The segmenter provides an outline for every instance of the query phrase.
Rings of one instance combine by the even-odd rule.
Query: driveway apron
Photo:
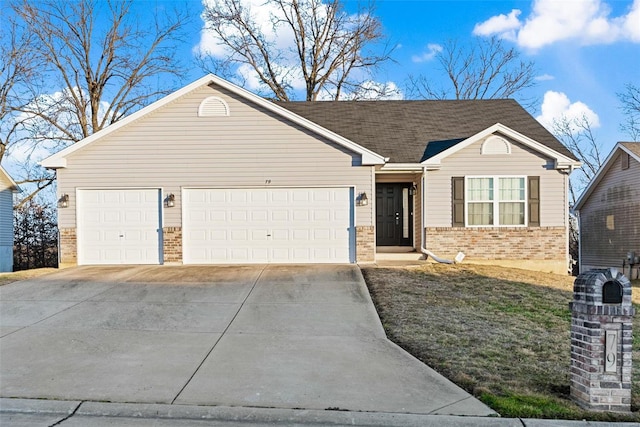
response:
[[[258,265],[254,266],[182,266],[78,267],[43,277],[0,287],[0,397],[193,405],[209,405],[466,415],[494,415],[492,410],[387,340],[357,265]]]

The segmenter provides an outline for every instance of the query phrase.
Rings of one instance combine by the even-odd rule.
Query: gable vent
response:
[[[226,102],[222,99],[218,97],[213,96],[207,98],[202,101],[199,107],[198,112],[198,117],[208,117],[229,116],[230,114],[229,108]]]
[[[481,150],[481,154],[486,155],[498,155],[511,154],[511,146],[509,142],[503,138],[498,136],[493,135],[487,138],[482,145]]]

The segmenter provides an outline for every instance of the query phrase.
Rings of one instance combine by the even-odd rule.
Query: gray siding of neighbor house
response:
[[[371,198],[374,167],[360,166],[360,156],[246,100],[221,88],[204,86],[70,155],[67,159],[67,168],[58,169],[58,192],[70,194],[70,207],[59,211],[60,228],[72,228],[76,226],[75,190],[79,188],[161,188],[164,195],[172,192],[176,197],[176,208],[164,209],[163,227],[178,227],[182,225],[181,210],[181,188],[286,187],[355,186],[355,194],[366,192]],[[210,96],[218,96],[227,102],[230,112],[229,117],[198,117],[198,108],[202,100]],[[372,206],[356,207],[356,225],[369,226],[373,224]]]
[[[9,188],[10,184],[0,173],[0,272],[10,272],[13,268],[13,242],[14,238],[13,221],[13,191]]]
[[[581,253],[581,264],[583,272],[593,268],[621,267],[623,259],[628,251],[640,252],[640,163],[631,156],[628,169],[622,171],[621,164],[621,149],[617,152],[604,176],[584,203],[580,211]]]
[[[540,227],[565,227],[567,215],[567,185],[566,176],[553,168],[551,160],[545,157],[540,153],[506,138],[511,144],[511,154],[495,155],[481,155],[482,140],[472,144],[442,160],[441,169],[427,172],[426,195],[426,227],[452,227],[452,199],[451,178],[455,176],[498,176],[502,175],[519,176],[540,176],[541,199],[540,204]]]

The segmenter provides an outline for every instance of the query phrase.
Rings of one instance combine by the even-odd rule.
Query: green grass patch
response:
[[[484,393],[479,396],[480,400],[498,412],[504,417],[539,418],[554,419],[558,418],[565,419],[575,419],[579,418],[581,414],[579,410],[575,410],[569,407],[558,399],[553,397],[542,395],[517,395],[511,394],[500,396]]]

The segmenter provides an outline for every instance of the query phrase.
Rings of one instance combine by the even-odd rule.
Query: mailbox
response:
[[[631,300],[631,282],[615,268],[588,271],[578,276],[574,283],[573,302],[569,304],[572,312],[571,337],[571,397],[580,405],[591,410],[613,411],[630,412],[631,394],[632,346],[632,323],[635,312]]]

